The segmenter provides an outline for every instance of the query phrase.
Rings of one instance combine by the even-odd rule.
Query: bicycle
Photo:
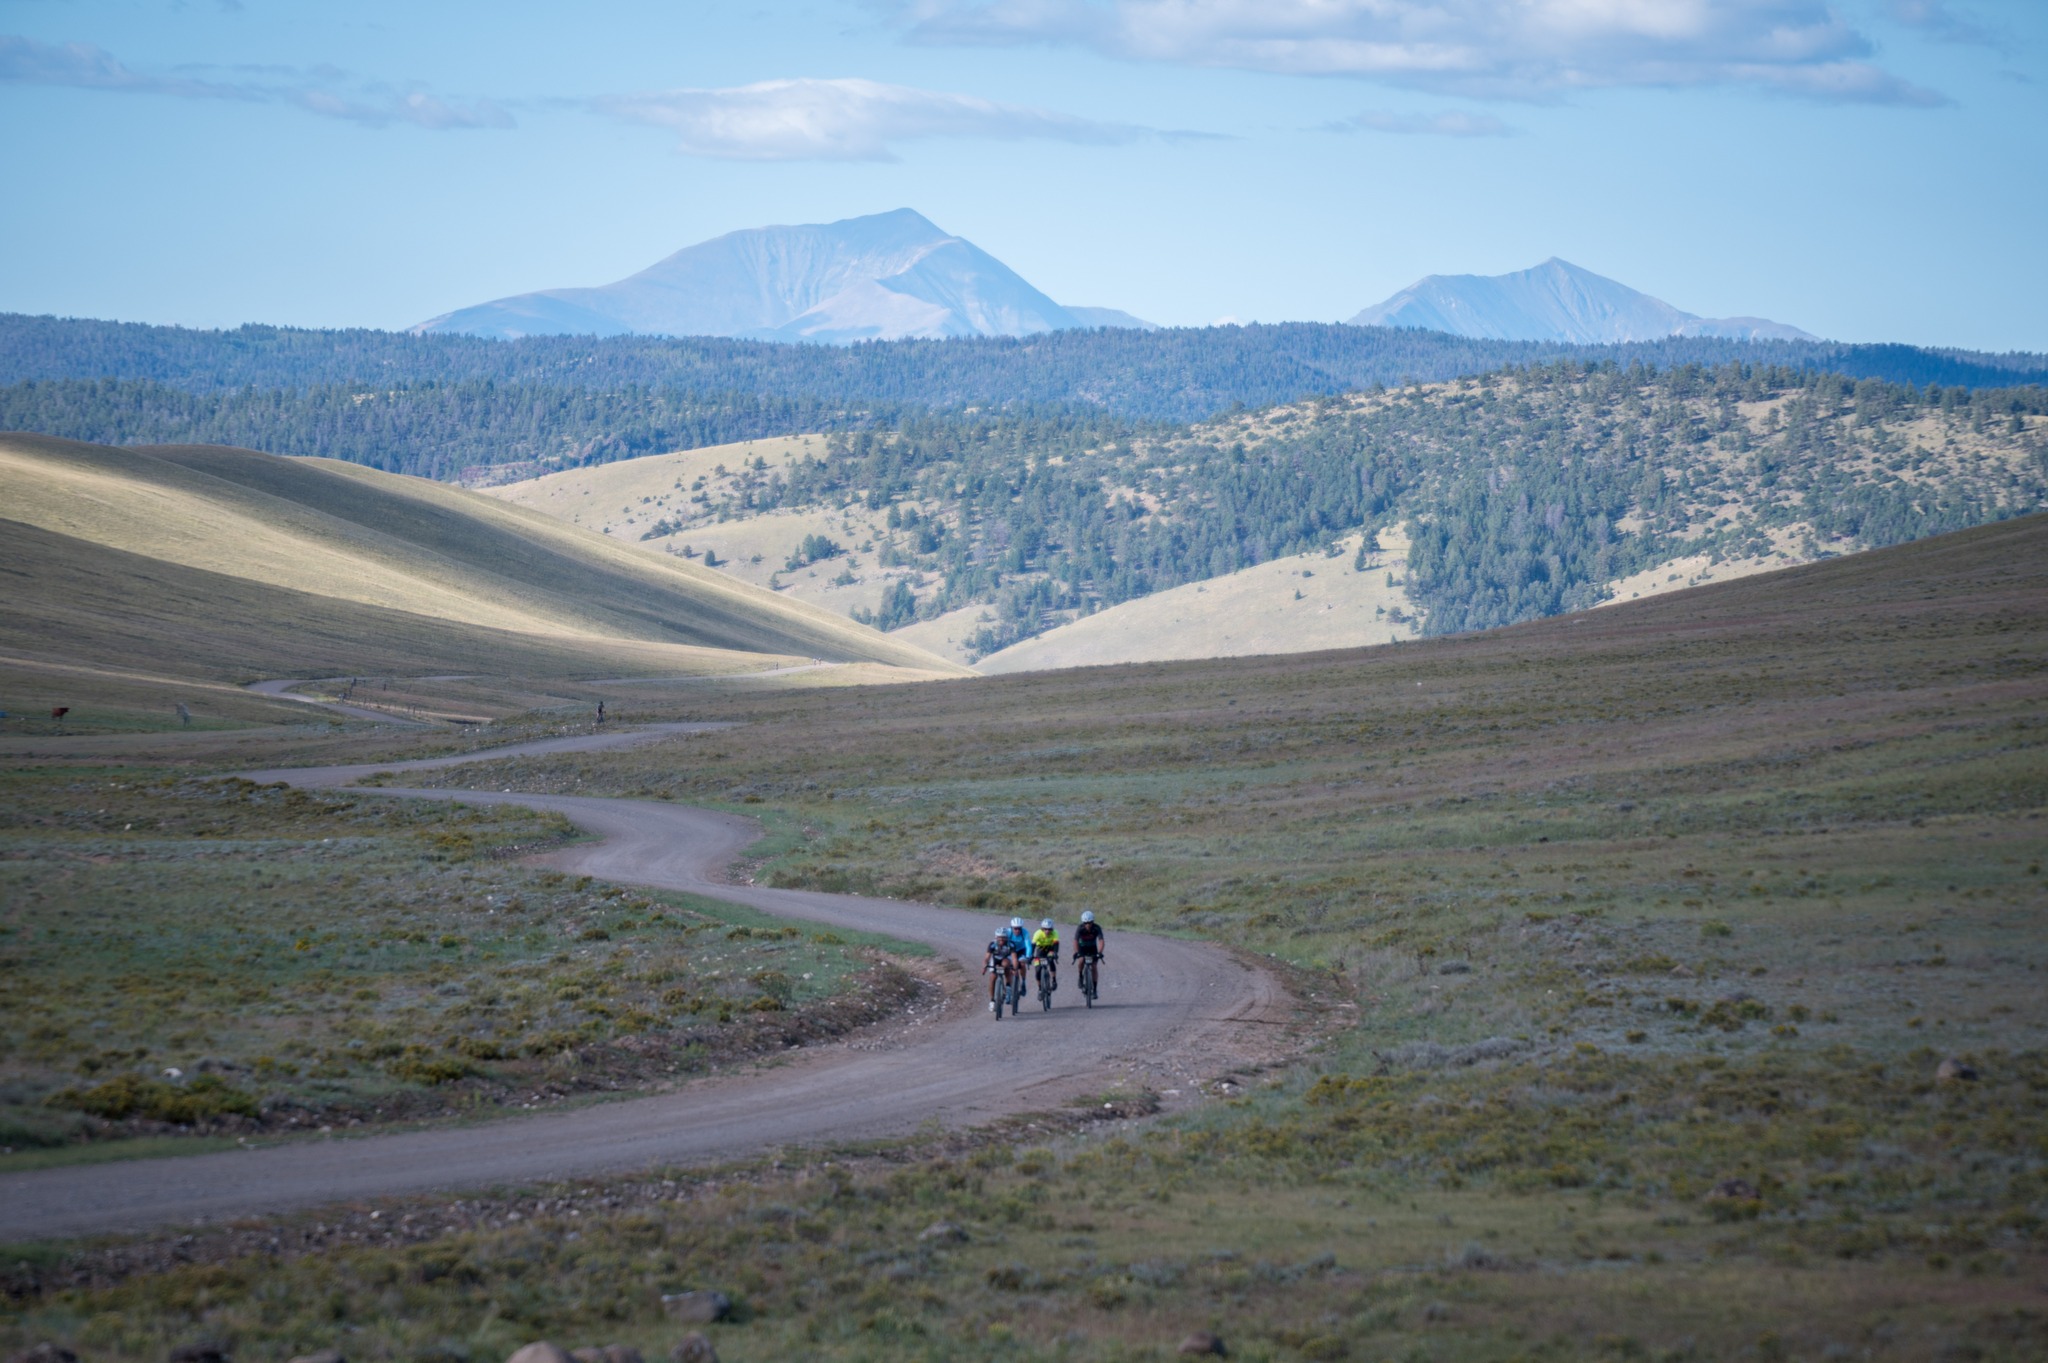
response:
[[[1042,1008],[1048,1012],[1052,1006],[1052,997],[1054,990],[1054,980],[1052,968],[1046,961],[1040,960],[1036,966],[1036,979],[1038,995]]]
[[[1087,1007],[1092,1008],[1098,993],[1097,958],[1090,956],[1083,956],[1080,961],[1078,971],[1079,987]]]
[[[993,985],[994,1006],[993,1015],[996,1020],[1001,1020],[1006,1006],[1013,1015],[1020,1011],[1023,991],[1022,968],[1013,958],[1003,964]]]

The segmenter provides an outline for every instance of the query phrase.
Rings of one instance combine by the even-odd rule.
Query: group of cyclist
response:
[[[999,1018],[1002,1012],[1000,990],[1009,989],[1012,1004],[1023,996],[1023,979],[1036,969],[1045,973],[1041,985],[1043,1005],[1050,1009],[1050,993],[1058,989],[1059,935],[1052,918],[1042,919],[1037,930],[1028,932],[1023,918],[1014,916],[986,947],[983,973],[989,977],[989,1007]],[[1105,935],[1091,910],[1082,913],[1075,934],[1071,961],[1084,964],[1083,988],[1092,1007],[1104,951]]]

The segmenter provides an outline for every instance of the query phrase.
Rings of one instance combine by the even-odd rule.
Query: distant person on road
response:
[[[1059,956],[1059,937],[1052,919],[1042,919],[1039,929],[1031,936],[1031,959],[1046,961],[1051,976],[1050,983],[1053,990],[1057,990],[1057,967]]]
[[[596,708],[596,723],[602,725],[605,721],[605,702],[599,701]]]

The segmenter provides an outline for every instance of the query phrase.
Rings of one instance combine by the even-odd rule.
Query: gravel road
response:
[[[1054,1010],[992,1020],[978,977],[981,949],[998,924],[994,916],[902,901],[724,883],[725,870],[761,832],[751,819],[665,803],[520,793],[382,788],[380,794],[553,809],[602,839],[552,856],[555,867],[610,880],[717,897],[781,916],[926,942],[961,971],[942,1008],[738,1073],[696,1080],[669,1094],[402,1133],[291,1141],[260,1149],[41,1170],[0,1177],[0,1242],[136,1230],[400,1194],[517,1184],[613,1171],[710,1163],[794,1144],[905,1135],[928,1123],[965,1127],[1023,1111],[1044,1110],[1121,1083],[1187,1091],[1201,1079],[1273,1054],[1294,1007],[1277,979],[1215,946],[1110,930],[1103,994],[1095,1009],[1084,1009],[1066,969]],[[423,762],[254,772],[250,778],[319,788],[344,785],[373,770],[399,773],[524,752],[585,750],[667,739],[703,725],[584,735]]]

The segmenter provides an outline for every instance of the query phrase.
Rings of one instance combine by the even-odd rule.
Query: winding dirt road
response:
[[[290,689],[306,682],[302,679],[279,679],[248,683],[245,690],[272,698],[303,703],[355,718],[402,725],[427,727],[428,721],[339,701],[300,694]]]
[[[504,792],[384,789],[378,793],[555,810],[603,839],[551,857],[558,868],[621,882],[703,894],[792,918],[924,941],[964,970],[940,1013],[790,1056],[748,1072],[707,1078],[669,1094],[456,1127],[291,1143],[254,1150],[44,1170],[0,1177],[0,1242],[134,1230],[396,1194],[530,1182],[610,1171],[708,1163],[806,1142],[885,1138],[934,1122],[958,1127],[1051,1106],[1122,1083],[1181,1090],[1232,1065],[1273,1054],[1293,1004],[1276,979],[1216,947],[1113,930],[1101,1002],[1086,1011],[1068,979],[1053,1010],[994,1022],[978,989],[981,948],[997,924],[990,916],[910,902],[724,883],[724,870],[761,831],[750,819],[664,803]],[[345,785],[372,771],[422,770],[515,754],[605,748],[719,726],[674,725],[648,730],[574,736],[424,762],[259,772],[250,777],[314,788]]]

